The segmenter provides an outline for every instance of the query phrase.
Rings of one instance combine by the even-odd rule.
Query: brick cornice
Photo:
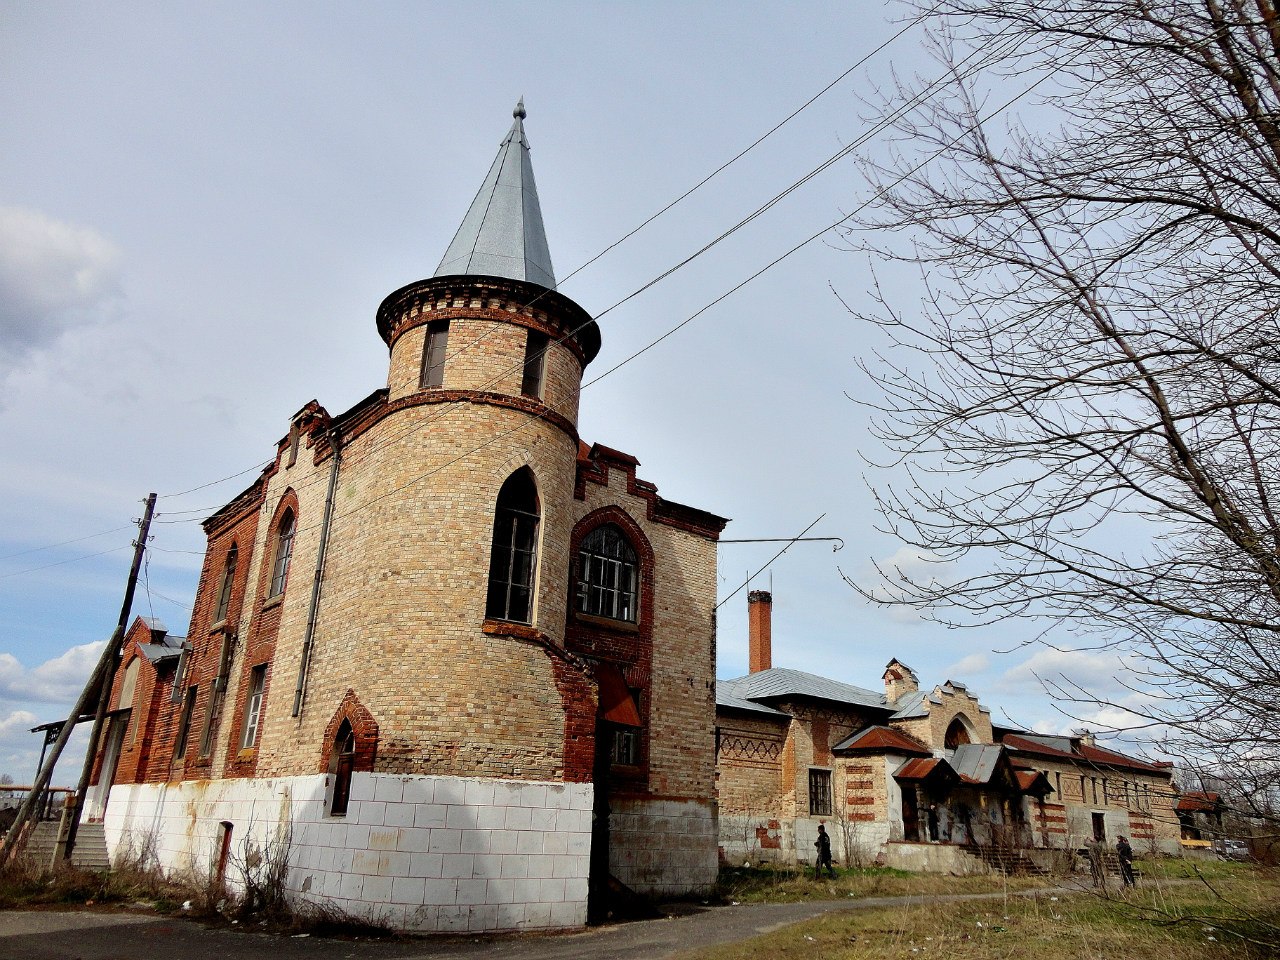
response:
[[[612,467],[623,472],[627,480],[627,493],[645,501],[647,519],[716,541],[729,521],[707,511],[666,500],[658,495],[656,484],[637,478],[636,471],[639,461],[634,457],[600,444],[595,444],[588,448],[580,448],[574,494],[576,499],[585,500],[587,482],[608,486],[609,471]]]
[[[379,333],[390,347],[404,331],[429,320],[456,317],[481,317],[545,330],[576,353],[584,367],[596,356],[600,347],[600,331],[589,313],[568,297],[535,284],[511,279],[479,276],[449,276],[425,279],[405,286],[387,296],[379,307],[376,318]]]

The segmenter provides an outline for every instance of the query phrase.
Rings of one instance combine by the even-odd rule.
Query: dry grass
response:
[[[1070,896],[1013,897],[1006,901],[951,902],[831,914],[738,944],[679,955],[684,960],[725,960],[758,956],[779,960],[820,957],[826,960],[923,960],[931,956],[953,960],[1124,958],[1128,960],[1258,960],[1280,956],[1280,880],[1275,871],[1228,869],[1207,882],[1197,879],[1170,881],[1152,877],[1127,896],[1106,898],[1087,893]]]
[[[911,872],[881,867],[839,870],[836,878],[815,879],[812,870],[804,871],[766,865],[758,868],[727,868],[721,871],[717,889],[719,900],[730,903],[792,902],[854,898],[972,893],[1011,892],[1043,888],[1055,884],[1053,880],[1046,878],[987,875],[959,876]]]

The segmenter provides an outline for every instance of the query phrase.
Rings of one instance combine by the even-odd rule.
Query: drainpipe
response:
[[[292,717],[300,716],[318,612],[323,572],[341,458],[341,442],[338,427],[332,427],[326,435],[332,451],[332,458],[310,600],[308,618],[303,642],[302,653],[292,709]]]

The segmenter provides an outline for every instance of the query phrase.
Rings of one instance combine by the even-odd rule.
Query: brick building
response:
[[[376,311],[376,326],[389,351],[388,383],[342,414],[310,401],[293,416],[262,476],[205,522],[208,544],[186,647],[135,624],[119,678],[95,810],[114,845],[153,838],[163,866],[181,872],[225,871],[230,884],[251,845],[286,845],[290,895],[415,930],[493,930],[570,927],[581,924],[612,878],[641,893],[678,893],[708,887],[717,870],[714,792],[714,619],[717,540],[725,519],[663,499],[627,453],[581,441],[576,428],[582,373],[600,349],[600,332],[587,312],[556,289],[519,107],[489,173],[434,275],[391,293]]]
[[[757,590],[749,595],[750,674],[718,683],[716,748],[721,854],[734,861],[764,859],[811,862],[819,823],[827,824],[837,856],[846,862],[878,860],[910,869],[963,870],[978,864],[971,854],[1078,847],[1095,838],[1111,842],[1128,835],[1137,851],[1179,853],[1179,831],[1171,766],[1147,762],[1098,746],[1091,736],[1049,736],[992,725],[989,711],[963,684],[952,682],[921,690],[916,673],[895,658],[884,668],[882,691],[864,689],[801,671],[772,667],[771,595]]]

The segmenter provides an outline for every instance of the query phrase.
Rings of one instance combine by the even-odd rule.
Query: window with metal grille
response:
[[[436,320],[428,324],[426,341],[424,347],[420,384],[421,388],[437,388],[443,386],[443,377],[449,329],[449,320]]]
[[[244,726],[241,745],[241,749],[249,749],[255,746],[260,726],[261,710],[265,685],[266,663],[253,668],[251,672],[250,683],[246,705]]]
[[[540,513],[536,486],[532,473],[525,467],[508,477],[500,490],[496,504],[486,611],[486,617],[522,623],[531,623],[533,586],[536,568],[536,547]]]
[[[577,610],[586,614],[635,623],[637,603],[637,554],[620,529],[614,524],[605,524],[592,531],[582,542],[578,553]]]
[[[831,772],[827,770],[809,769],[809,811],[811,816],[832,816],[832,810]]]
[[[640,732],[637,728],[629,727],[619,727],[614,730],[612,757],[612,763],[620,765],[629,765],[633,766],[639,764],[639,750]]]

